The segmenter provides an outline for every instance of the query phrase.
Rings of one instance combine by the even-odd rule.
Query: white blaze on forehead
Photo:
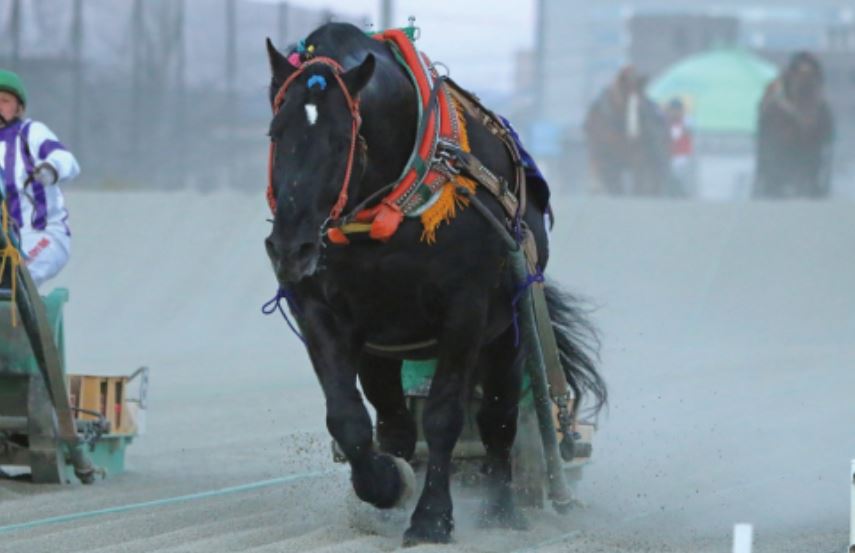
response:
[[[315,125],[318,117],[318,110],[316,105],[310,103],[305,105],[305,109],[308,121],[311,126]]]

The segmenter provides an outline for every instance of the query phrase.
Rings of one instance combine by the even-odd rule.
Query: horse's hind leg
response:
[[[449,543],[454,525],[450,489],[450,475],[451,453],[462,431],[464,420],[464,398],[469,377],[473,373],[480,349],[486,315],[486,299],[476,290],[461,290],[459,295],[451,301],[445,324],[440,337],[440,347],[437,366],[423,413],[423,429],[428,448],[428,458],[424,488],[411,519],[411,524],[404,536],[404,545],[412,545],[423,542],[438,543]]]
[[[407,460],[411,459],[415,449],[417,428],[414,419],[406,405],[401,378],[401,361],[383,358],[363,353],[359,363],[359,379],[365,395],[377,412],[377,422],[376,431],[380,450]]]
[[[511,451],[517,431],[518,408],[523,367],[522,350],[514,345],[514,332],[510,329],[484,350],[478,364],[483,376],[483,400],[477,419],[481,437],[486,449],[486,495],[481,514],[482,526],[524,529],[528,526],[525,518],[515,505],[512,487]]]

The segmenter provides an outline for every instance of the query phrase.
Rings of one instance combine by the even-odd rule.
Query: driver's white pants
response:
[[[26,229],[21,230],[21,245],[26,258],[26,264],[30,274],[37,286],[56,276],[69,260],[70,252],[70,238],[63,227],[54,229],[49,226],[47,230],[41,231]]]

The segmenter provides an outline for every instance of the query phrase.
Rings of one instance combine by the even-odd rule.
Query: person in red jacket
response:
[[[687,195],[692,189],[694,182],[694,140],[693,133],[687,121],[685,107],[682,100],[674,97],[669,103],[666,110],[666,117],[671,140],[671,165],[673,180],[672,193],[679,195]]]

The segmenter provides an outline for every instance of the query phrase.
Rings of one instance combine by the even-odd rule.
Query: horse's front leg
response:
[[[404,536],[404,545],[411,545],[424,542],[449,543],[454,525],[450,489],[450,474],[451,454],[462,430],[464,419],[464,402],[470,377],[473,372],[481,345],[487,309],[486,297],[468,289],[465,294],[459,294],[451,304],[441,335],[437,367],[423,413],[423,429],[428,448],[428,458],[424,488],[411,519],[411,524]]]
[[[327,411],[326,420],[328,430],[342,450],[352,469],[351,477],[354,490],[359,498],[379,508],[391,508],[403,501],[412,491],[416,484],[412,471],[406,461],[374,450],[371,419],[356,385],[358,360],[361,347],[355,336],[352,326],[338,319],[325,306],[309,304],[304,308],[305,316],[301,322],[310,356],[325,395]]]

